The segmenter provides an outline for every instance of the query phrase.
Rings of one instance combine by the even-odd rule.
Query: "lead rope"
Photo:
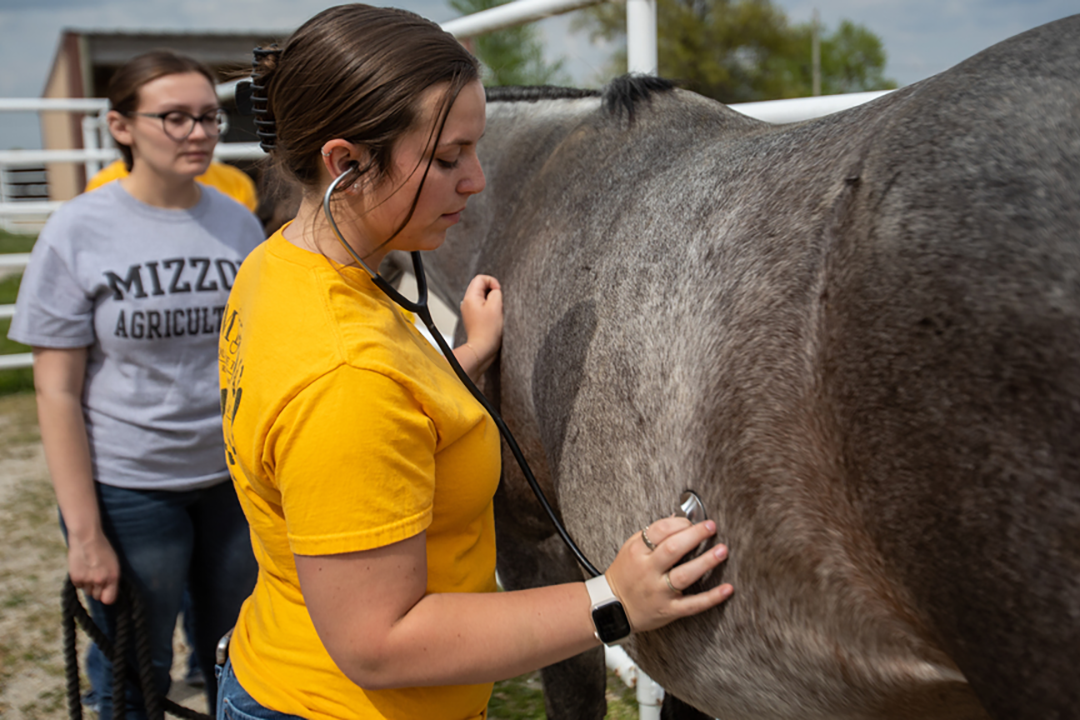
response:
[[[113,688],[114,708],[117,701],[126,705],[126,686],[130,683],[141,688],[148,720],[163,720],[165,713],[189,720],[213,720],[210,715],[198,712],[178,704],[158,692],[153,677],[152,659],[142,599],[135,587],[122,576],[116,606],[116,625],[115,642],[111,641],[94,622],[79,600],[76,589],[68,575],[62,590],[62,618],[66,688],[70,720],[83,720],[76,639],[76,621],[113,663]],[[128,662],[132,639],[134,640],[137,668],[128,668]]]

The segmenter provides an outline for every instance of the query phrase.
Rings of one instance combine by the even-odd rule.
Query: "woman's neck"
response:
[[[152,206],[167,209],[188,209],[195,206],[201,198],[202,190],[194,178],[184,178],[176,179],[163,177],[149,170],[142,170],[137,163],[129,175],[119,181],[127,192],[139,201]]]
[[[321,195],[307,195],[302,201],[296,217],[283,233],[286,240],[303,249],[323,255],[342,265],[358,265],[353,257],[340,243],[324,214]],[[368,255],[363,255],[364,249],[358,246],[357,237],[360,233],[346,207],[340,207],[334,210],[334,218],[338,226],[351,246],[371,269],[376,270],[388,251],[380,250]]]

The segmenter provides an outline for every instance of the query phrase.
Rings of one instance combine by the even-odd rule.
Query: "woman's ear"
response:
[[[133,144],[131,127],[132,119],[114,110],[110,110],[107,114],[106,119],[109,131],[116,142],[130,147]]]
[[[368,161],[368,152],[366,147],[339,138],[326,142],[321,149],[323,165],[331,180],[338,177],[354,166],[361,168],[367,167]],[[344,190],[348,192],[358,192],[358,184],[355,180]]]

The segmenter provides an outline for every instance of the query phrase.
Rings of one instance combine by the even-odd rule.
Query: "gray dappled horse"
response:
[[[938,718],[1077,718],[1080,705],[1080,15],[1011,38],[944,73],[857,108],[797,125],[773,126],[744,117],[718,103],[644,79],[616,81],[602,97],[501,101],[493,94],[481,152],[489,183],[442,247],[427,260],[432,287],[456,303],[474,272],[492,273],[505,288],[506,331],[500,362],[486,382],[573,537],[598,568],[608,565],[623,539],[673,509],[683,488],[698,490],[732,557],[708,582],[731,581],[737,594],[719,609],[634,638],[628,652],[663,687],[713,717],[727,719]],[[582,578],[549,526],[508,454],[497,500],[500,576],[511,589]],[[545,671],[550,718],[602,718],[603,662],[596,651]]]

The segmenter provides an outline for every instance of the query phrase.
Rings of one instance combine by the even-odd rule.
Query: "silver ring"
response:
[[[683,592],[674,586],[671,581],[669,572],[665,572],[662,576],[668,587],[677,595],[682,596]]]
[[[642,539],[644,543],[650,551],[654,551],[656,549],[656,545],[650,540],[647,534],[647,530],[648,526],[646,526],[641,532]]]

